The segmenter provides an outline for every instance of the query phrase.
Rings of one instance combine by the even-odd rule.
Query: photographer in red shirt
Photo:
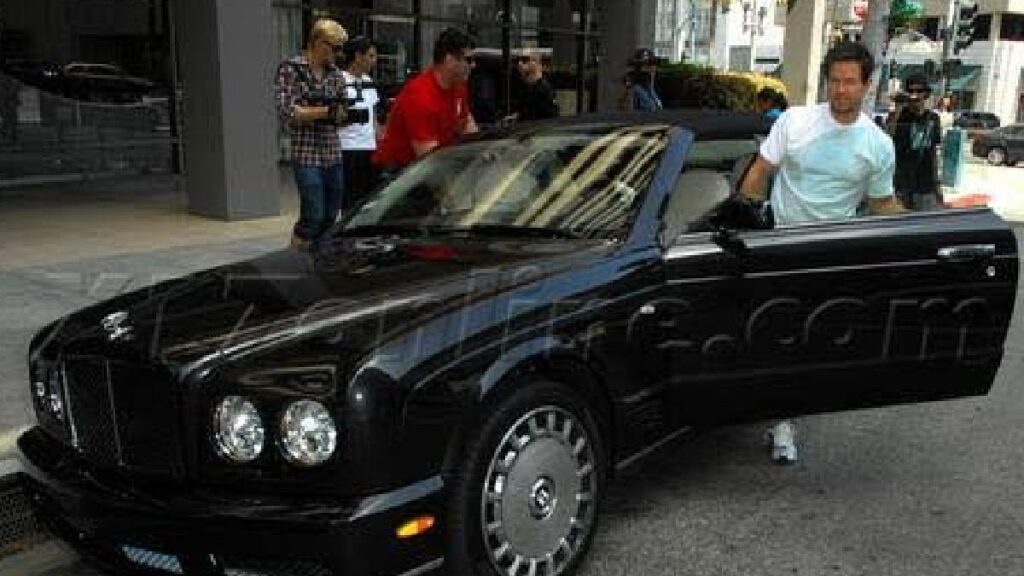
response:
[[[449,27],[441,33],[434,46],[432,66],[407,82],[400,92],[390,113],[384,135],[373,158],[374,164],[387,171],[399,170],[418,158],[437,148],[454,144],[462,136],[477,132],[478,128],[470,111],[467,83],[473,64],[473,42],[467,34]]]

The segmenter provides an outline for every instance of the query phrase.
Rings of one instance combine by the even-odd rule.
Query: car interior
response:
[[[736,191],[757,155],[759,139],[752,138],[740,140],[716,140],[696,141],[663,211],[664,238],[670,241],[687,232],[709,231],[714,228],[708,222],[709,215]]]

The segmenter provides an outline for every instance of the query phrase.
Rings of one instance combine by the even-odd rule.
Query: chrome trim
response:
[[[687,426],[679,429],[662,438],[662,439],[635,453],[631,456],[617,463],[615,467],[617,471],[621,471],[632,465],[639,460],[649,455],[653,452],[678,438],[684,434],[689,432],[693,429]]]
[[[398,575],[399,576],[418,576],[439,568],[444,564],[444,557],[440,557]]]

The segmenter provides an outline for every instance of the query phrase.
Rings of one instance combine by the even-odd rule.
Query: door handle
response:
[[[990,259],[996,255],[996,248],[994,244],[966,244],[964,245],[947,246],[939,249],[937,253],[938,259],[944,261],[965,261]]]

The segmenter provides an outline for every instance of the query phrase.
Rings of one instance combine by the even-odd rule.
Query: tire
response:
[[[449,574],[485,576],[517,576],[531,574],[558,576],[572,574],[588,551],[596,529],[599,504],[606,478],[606,460],[600,430],[591,411],[579,395],[564,385],[545,380],[529,380],[517,384],[517,388],[486,411],[477,429],[470,431],[461,466],[454,474],[448,512],[448,552],[445,563]]]
[[[1005,164],[1007,160],[1006,150],[999,146],[990,148],[986,156],[987,160],[989,164],[997,166]]]

